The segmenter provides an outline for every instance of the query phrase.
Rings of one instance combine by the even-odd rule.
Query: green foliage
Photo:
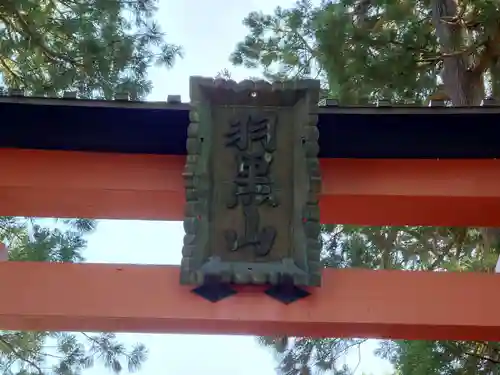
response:
[[[343,103],[352,104],[383,98],[392,100],[423,103],[438,87],[442,80],[446,94],[455,104],[462,104],[458,96],[470,97],[476,95],[476,87],[484,95],[483,81],[487,82],[489,88],[495,89],[495,82],[500,81],[498,74],[498,49],[494,48],[500,39],[500,4],[489,0],[459,1],[458,8],[451,6],[449,0],[358,0],[322,1],[318,6],[307,0],[299,0],[292,9],[277,8],[272,15],[255,12],[250,13],[243,21],[250,31],[244,41],[240,42],[231,56],[232,64],[250,67],[263,67],[265,76],[272,79],[287,77],[321,77],[328,85],[331,96],[339,98]],[[441,19],[433,18],[432,7],[440,11]],[[453,34],[452,38],[438,37]]]
[[[80,97],[111,99],[115,93],[128,92],[133,100],[143,98],[151,91],[152,85],[147,78],[147,69],[156,63],[170,68],[181,53],[180,47],[166,42],[163,34],[154,19],[157,0],[7,0],[0,3],[0,71],[2,79],[8,87],[24,89],[30,94],[55,95],[65,90],[77,91]]]
[[[271,80],[287,78],[318,77],[323,81],[329,96],[340,99],[342,104],[359,104],[384,98],[397,102],[411,102],[425,104],[428,99],[448,100],[452,105],[478,105],[486,93],[500,94],[500,2],[488,0],[347,0],[313,2],[308,0],[300,0],[290,9],[277,8],[272,15],[253,11],[244,20],[249,34],[237,46],[230,58],[234,65],[262,68],[264,76]],[[496,229],[475,228],[397,227],[366,227],[331,225],[324,227],[323,263],[328,267],[358,267],[374,269],[393,269],[492,272],[499,254],[500,231]],[[398,375],[435,375],[496,374],[500,372],[500,347],[499,343],[432,341],[402,341],[383,341],[376,354],[390,361]],[[353,370],[340,366],[338,359],[350,344],[358,345],[358,340],[294,338],[259,338],[263,345],[273,348],[279,359],[279,372],[288,375],[302,375],[313,370],[346,373]]]
[[[434,271],[439,270],[492,272],[499,254],[497,248],[491,245],[486,231],[475,228],[415,227],[411,226],[399,227],[360,227],[336,225],[324,225],[323,230],[323,261],[327,267],[343,268],[352,267],[376,269],[401,269]],[[495,374],[500,373],[500,343],[435,341],[403,341],[383,341],[376,352],[377,355],[390,361],[396,369],[396,374],[413,375],[438,375]],[[261,345],[273,348],[278,355],[280,373],[287,375],[302,375],[300,369],[305,365],[319,371],[348,371],[344,368],[339,366],[339,360],[351,349],[361,344],[365,340],[326,339],[316,340],[307,338],[299,339],[280,337],[280,338],[259,338]]]
[[[367,340],[363,339],[324,339],[314,340],[307,338],[267,337],[259,337],[258,342],[263,346],[273,349],[276,354],[279,364],[277,369],[280,374],[287,375],[309,375],[314,370],[333,372],[334,375],[352,375],[353,371],[344,365],[339,367],[332,366],[354,349],[359,349],[361,344]]]
[[[90,368],[96,364],[100,364],[117,374],[126,370],[131,372],[138,370],[147,357],[147,349],[140,343],[128,349],[117,340],[114,333],[93,334],[77,333],[28,332],[14,331],[0,331],[0,373],[7,375],[79,375],[82,370]],[[85,235],[91,233],[96,227],[96,221],[85,219],[57,220],[55,221],[0,217],[0,240],[7,244],[9,249],[9,260],[14,261],[75,262],[84,260],[82,253],[86,246]]]
[[[23,89],[28,95],[59,95],[66,90],[77,91],[80,97],[112,99],[115,93],[128,93],[133,100],[142,99],[152,90],[152,84],[147,78],[147,69],[154,65],[171,67],[182,52],[180,47],[166,42],[164,34],[154,20],[157,0],[0,0],[0,77],[3,84],[10,88]],[[111,333],[100,334],[33,332],[5,332],[0,332],[0,373],[7,375],[75,375],[97,363],[101,363],[114,373],[137,370],[146,359],[147,352],[142,343],[128,349]],[[96,228],[95,221],[84,219],[58,220],[51,222],[0,216],[0,240],[8,244],[10,261],[79,262],[84,260],[82,253],[86,246],[85,236]]]
[[[481,374],[487,374],[496,375],[500,374],[500,344],[496,343],[492,343],[437,341],[406,341],[388,342],[384,342],[377,351],[377,354],[384,358],[389,360],[395,366],[397,374],[424,375],[433,374],[458,375]]]
[[[242,22],[249,28],[249,33],[243,42],[238,43],[236,50],[231,56],[231,62],[235,65],[243,65],[248,68],[263,67],[265,77],[272,79],[278,79],[293,76],[299,77],[312,75],[316,72],[319,53],[318,46],[314,38],[317,9],[313,8],[309,1],[299,1],[294,9],[285,9],[278,7],[273,15],[266,15],[260,12],[252,12]]]

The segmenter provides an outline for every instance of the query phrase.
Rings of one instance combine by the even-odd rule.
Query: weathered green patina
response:
[[[190,79],[191,102],[190,123],[188,130],[187,156],[184,174],[186,191],[185,232],[181,273],[181,283],[199,285],[209,277],[216,276],[221,282],[241,284],[278,284],[284,275],[290,276],[296,286],[319,286],[321,281],[318,196],[321,185],[318,152],[317,108],[320,86],[319,81],[309,80],[272,83],[261,81],[243,81],[239,83],[229,80],[194,77]]]

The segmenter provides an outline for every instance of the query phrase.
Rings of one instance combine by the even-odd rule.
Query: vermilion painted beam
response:
[[[184,157],[172,156],[88,153],[79,152],[38,151],[2,149],[0,153],[0,169],[2,173],[0,180],[0,215],[113,218],[122,219],[178,220],[183,219],[184,189],[182,175]],[[321,164],[324,182],[320,205],[323,223],[332,223],[386,225],[403,225],[500,226],[500,160],[396,160],[374,159],[322,159]]]
[[[168,266],[146,266],[99,264],[69,264],[14,262],[0,263],[0,300],[7,302],[0,304],[0,329],[23,330],[42,330],[156,332],[211,334],[287,335],[321,337],[377,337],[415,339],[500,340],[500,302],[497,296],[500,285],[500,276],[492,274],[351,270],[324,270],[324,286],[315,289],[310,297],[287,306],[270,298],[257,288],[249,289],[228,299],[212,304],[191,293],[189,287],[179,285],[178,267]]]

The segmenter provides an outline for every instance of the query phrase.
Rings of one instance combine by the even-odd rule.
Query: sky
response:
[[[188,80],[190,75],[215,76],[221,69],[228,68],[236,80],[259,75],[258,71],[232,67],[228,59],[237,42],[244,38],[246,30],[240,21],[251,11],[260,10],[270,13],[277,6],[287,7],[295,2],[290,0],[241,0],[237,1],[223,0],[160,0],[160,9],[157,17],[170,42],[184,46],[185,57],[177,62],[172,70],[153,68],[149,73],[155,87],[148,100],[157,101],[166,100],[167,95],[181,95],[183,102],[189,102]],[[137,334],[119,334],[120,339],[127,344],[144,343],[149,351],[149,358],[138,375],[274,375],[277,363],[271,352],[258,346],[254,337],[236,336],[168,335]],[[88,262],[147,264],[180,264],[183,233],[181,222],[121,221],[100,221],[96,232],[89,237],[88,248],[84,254]],[[364,373],[376,375],[386,374],[390,369],[390,365],[371,355],[377,344],[372,342],[364,346],[361,352],[361,362],[357,369],[357,374]],[[359,361],[358,353],[354,352],[344,360],[355,368]],[[101,375],[106,372],[101,366],[85,371],[85,375]]]

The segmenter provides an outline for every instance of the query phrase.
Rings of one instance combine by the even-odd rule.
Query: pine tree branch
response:
[[[496,364],[500,364],[500,360],[491,358],[477,353],[471,352],[463,352],[463,354],[477,358],[483,360],[491,362]]]
[[[59,59],[63,60],[73,65],[80,66],[80,65],[77,61],[70,58],[64,55],[55,53],[48,48],[43,41],[42,37],[32,31],[28,23],[23,16],[17,9],[13,8],[12,11],[17,17],[21,25],[23,31],[33,39],[42,50],[47,58],[54,62],[59,62],[58,58]]]
[[[4,14],[0,16],[0,20],[4,22],[6,28],[10,27],[11,28],[21,35],[25,35],[28,39],[33,40],[47,58],[54,63],[58,63],[62,60],[76,66],[83,66],[79,62],[66,56],[67,55],[59,54],[49,49],[46,45],[43,40],[43,36],[33,31],[24,17],[15,7],[10,4],[11,6],[3,8],[5,11],[10,12],[17,22],[17,25],[13,22],[7,19]]]
[[[9,74],[13,76],[14,80],[18,80],[16,81],[22,82],[22,81],[21,77],[10,68],[3,58],[0,57],[0,65],[2,65]]]
[[[27,363],[36,369],[39,374],[39,375],[43,375],[43,372],[41,368],[33,361],[28,358],[25,357],[17,351],[15,347],[10,343],[1,337],[0,338],[0,342],[2,343],[9,348],[9,350],[21,360]]]
[[[83,332],[80,333],[96,345],[103,350],[107,352],[110,352],[111,350],[94,337],[91,336]],[[132,358],[128,353],[124,352],[119,354],[123,354],[127,359],[128,360],[132,359]]]
[[[447,58],[452,58],[462,56],[468,56],[476,53],[479,48],[486,45],[487,41],[481,41],[471,45],[464,49],[461,49],[457,51],[449,52],[443,52],[436,56],[423,58],[418,61],[425,62],[434,62],[446,59]]]
[[[472,73],[477,76],[481,75],[490,67],[492,62],[498,55],[498,46],[500,43],[500,26],[499,24],[492,38],[488,38],[484,43],[485,48],[478,58],[478,62],[471,70]]]

